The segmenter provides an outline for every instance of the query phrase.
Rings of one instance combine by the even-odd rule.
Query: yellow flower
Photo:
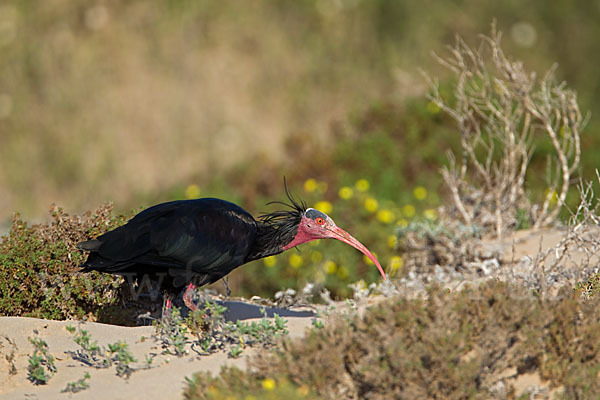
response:
[[[323,256],[321,252],[316,250],[311,253],[311,259],[312,263],[318,263],[322,260]]]
[[[365,255],[364,254],[363,258],[366,264],[369,265],[374,265],[374,263],[370,258]],[[377,258],[377,254],[374,252],[372,253],[375,258]]]
[[[387,245],[392,249],[394,249],[396,246],[398,241],[396,236],[394,235],[389,235],[387,241]]]
[[[332,205],[330,202],[326,201],[318,201],[314,206],[314,208],[326,214],[329,214],[332,210]]]
[[[429,220],[433,221],[437,219],[438,217],[438,215],[437,210],[433,209],[428,209],[424,211],[424,216]]]
[[[266,267],[271,268],[275,266],[276,264],[276,258],[273,256],[268,256],[263,259],[263,262]]]
[[[390,267],[392,272],[394,272],[402,268],[403,266],[403,258],[400,256],[393,256],[390,261]]]
[[[364,202],[364,206],[367,211],[371,213],[373,213],[377,211],[378,207],[378,203],[376,199],[372,197],[367,197]]]
[[[336,263],[330,260],[329,260],[327,261],[326,261],[323,267],[324,271],[328,274],[333,274],[336,272],[337,268],[337,267]]]
[[[401,227],[402,228],[406,228],[408,225],[408,221],[406,219],[402,218],[397,221],[397,225]]]
[[[404,215],[405,216],[409,218],[414,216],[416,212],[416,210],[414,206],[410,204],[408,204],[402,207],[402,212]]]
[[[420,186],[417,186],[413,191],[413,193],[414,197],[418,200],[424,200],[427,196],[427,191],[424,187]]]
[[[294,268],[298,268],[303,265],[303,260],[301,256],[297,254],[293,253],[289,255],[289,264]]]
[[[369,182],[365,179],[360,179],[356,182],[355,186],[357,190],[361,192],[365,192],[369,190],[370,186]]]
[[[311,177],[304,182],[304,190],[309,193],[311,193],[315,191],[317,189],[318,185],[317,181]]]
[[[200,195],[200,189],[198,185],[194,184],[190,184],[185,190],[185,195],[186,199],[195,199],[199,197]]]
[[[344,200],[348,200],[348,199],[352,198],[353,194],[353,189],[347,186],[343,186],[339,191],[338,193],[340,198]]]
[[[385,209],[383,209],[377,212],[377,219],[382,222],[388,224],[392,223],[394,221],[395,217],[392,211]]]
[[[440,108],[438,104],[432,101],[430,101],[426,106],[426,108],[429,113],[434,115],[439,113],[441,109]]]
[[[344,279],[348,277],[349,273],[348,269],[344,266],[340,266],[337,271],[337,275],[340,279]]]
[[[266,378],[262,380],[261,384],[264,389],[269,391],[274,389],[276,385],[275,381],[271,378]]]
[[[550,205],[553,206],[558,202],[558,195],[556,191],[549,188],[547,189],[546,190],[546,197],[550,197]]]

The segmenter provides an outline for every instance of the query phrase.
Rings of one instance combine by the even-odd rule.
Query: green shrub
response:
[[[96,236],[123,223],[125,218],[111,216],[112,206],[107,204],[100,207],[94,212],[88,212],[80,216],[69,216],[60,208],[52,206],[50,211],[51,221],[46,224],[29,225],[16,214],[9,232],[0,242],[0,315],[9,316],[27,316],[51,319],[81,318],[86,317],[105,320],[110,319],[110,307],[117,307],[117,301],[124,282],[118,277],[94,272],[86,274],[78,273],[85,256],[75,248],[76,243]]]

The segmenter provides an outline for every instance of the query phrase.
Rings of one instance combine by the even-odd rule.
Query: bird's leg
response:
[[[165,293],[165,298],[162,313],[162,317],[163,319],[167,319],[171,317],[172,306],[173,306],[172,302],[169,295]]]
[[[190,283],[186,289],[186,290],[183,295],[183,300],[186,306],[192,311],[197,311],[198,307],[193,301],[193,295],[196,288],[196,286],[192,283]]]
[[[223,278],[223,281],[225,286],[226,294],[226,298],[229,298],[231,294],[231,291],[229,287],[229,277],[227,276]]]

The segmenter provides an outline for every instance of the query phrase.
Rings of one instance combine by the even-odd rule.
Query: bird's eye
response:
[[[317,224],[322,225],[324,224],[324,222],[323,218],[317,218],[316,220]]]

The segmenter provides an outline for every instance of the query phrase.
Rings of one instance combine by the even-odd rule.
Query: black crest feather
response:
[[[260,221],[275,228],[284,228],[288,225],[295,227],[298,225],[307,208],[306,203],[302,200],[297,200],[291,193],[288,188],[285,178],[284,179],[284,187],[286,195],[290,203],[288,203],[281,201],[274,201],[267,203],[267,205],[276,204],[282,205],[288,208],[287,210],[280,210],[269,213],[264,213],[258,217]]]
[[[253,252],[248,256],[247,260],[261,258],[270,255],[277,254],[283,251],[283,247],[292,241],[298,232],[298,227],[307,208],[306,203],[295,198],[290,192],[284,179],[285,192],[290,203],[275,201],[267,204],[278,204],[283,205],[286,209],[276,211],[269,213],[265,213],[259,216],[257,228],[257,237]]]

